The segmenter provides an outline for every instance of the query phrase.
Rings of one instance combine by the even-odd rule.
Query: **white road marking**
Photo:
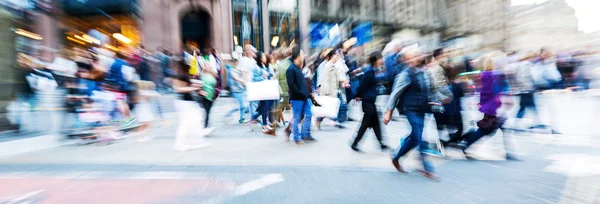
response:
[[[27,200],[28,199],[41,193],[42,192],[44,192],[44,190],[36,190],[38,191],[33,191],[19,196],[8,201],[7,204],[11,204],[22,203],[21,201]],[[13,197],[15,196],[10,196]]]
[[[251,192],[265,187],[270,185],[284,181],[283,175],[279,174],[268,174],[256,180],[248,182],[236,187],[235,190],[235,195],[238,196],[244,195]]]

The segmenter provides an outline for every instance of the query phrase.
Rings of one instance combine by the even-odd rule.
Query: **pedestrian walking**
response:
[[[151,99],[160,95],[155,90],[155,83],[148,81],[136,81],[135,84],[137,88],[137,104],[134,110],[139,122],[141,124],[136,131],[142,135],[137,141],[144,142],[149,140],[154,137],[153,132],[155,132],[150,130],[157,117],[156,109],[152,107]]]
[[[176,151],[185,151],[205,147],[210,145],[204,141],[204,137],[213,131],[213,128],[203,128],[197,124],[198,122],[202,123],[204,118],[203,116],[204,112],[199,105],[194,99],[194,94],[201,90],[202,85],[198,83],[193,84],[188,73],[189,73],[189,66],[182,61],[180,61],[181,70],[178,77],[173,82],[173,89],[179,96],[175,103],[176,110],[178,115],[178,124],[176,132],[175,146],[174,147]]]
[[[292,131],[294,138],[294,142],[298,145],[303,145],[307,142],[312,142],[317,141],[310,135],[311,120],[312,116],[310,96],[310,92],[301,68],[304,63],[304,54],[297,46],[292,52],[292,56],[291,58],[293,62],[286,72],[287,83],[289,88],[290,102],[292,106],[293,116],[292,127]],[[302,129],[299,128],[301,124]],[[302,124],[299,123],[303,120]]]
[[[400,104],[401,110],[406,117],[411,127],[411,132],[403,141],[398,151],[392,158],[392,163],[397,170],[402,173],[407,173],[400,164],[399,159],[415,147],[419,145],[420,156],[424,169],[420,171],[424,176],[432,180],[437,179],[434,170],[433,164],[428,160],[428,156],[425,152],[428,148],[428,143],[422,140],[424,125],[424,120],[425,114],[431,112],[431,105],[440,105],[430,101],[434,94],[431,90],[431,80],[424,68],[422,53],[416,48],[412,48],[404,53],[408,67],[396,76],[392,93],[386,107],[387,111],[384,116],[383,120],[384,124],[388,124],[397,105]]]
[[[489,54],[484,58],[484,71],[481,75],[481,80],[482,84],[480,96],[480,106],[479,110],[484,114],[483,118],[477,122],[478,129],[474,132],[467,133],[465,136],[465,145],[461,148],[467,158],[470,159],[474,158],[465,151],[472,146],[471,145],[486,135],[491,135],[499,129],[502,129],[505,121],[505,117],[497,111],[503,104],[507,106],[511,105],[510,98],[502,98],[503,95],[506,94],[509,89],[507,80],[502,71],[507,64],[507,55],[501,52],[497,51]],[[506,160],[519,160],[513,153],[506,133],[503,129],[504,145],[506,152]]]
[[[236,66],[229,68],[229,74],[230,78],[228,81],[231,95],[235,100],[238,104],[238,107],[232,109],[225,115],[230,116],[234,111],[239,111],[240,116],[238,122],[240,124],[245,124],[245,106],[244,102],[246,97],[245,90],[245,86],[247,82],[246,80],[246,72],[239,69],[239,66]]]
[[[259,116],[262,116],[261,124],[263,129],[263,133],[275,136],[275,130],[270,126],[270,122],[269,118],[271,111],[272,104],[273,100],[261,100],[259,102],[258,109],[256,114],[252,116],[251,120],[256,121]],[[272,79],[274,75],[267,66],[269,64],[266,56],[263,52],[257,52],[255,61],[256,59],[257,66],[254,68],[252,82],[259,82]]]
[[[322,62],[317,69],[320,74],[318,75],[319,79],[317,81],[317,92],[320,96],[324,96],[338,98],[340,102],[340,105],[344,103],[345,105],[345,100],[342,96],[343,89],[345,89],[344,84],[346,80],[346,75],[345,68],[342,67],[344,64],[339,62],[341,56],[334,50],[330,50],[325,56],[325,61]],[[336,127],[340,128],[344,128],[341,122],[343,120],[341,115],[339,113],[337,118],[332,118],[330,119],[336,122]],[[325,119],[322,117],[318,117],[316,123],[317,127],[320,131],[321,127],[321,122]]]
[[[388,146],[384,144],[380,123],[379,115],[375,103],[378,92],[377,88],[378,84],[375,77],[375,69],[380,69],[383,65],[383,55],[379,52],[375,52],[370,55],[368,59],[370,65],[365,72],[356,93],[355,101],[362,101],[362,109],[364,113],[362,120],[355,139],[351,146],[354,151],[358,152],[362,151],[358,148],[358,144],[368,128],[372,128],[378,141],[383,152],[384,151],[389,150]]]
[[[200,74],[199,78],[202,83],[202,89],[200,93],[203,96],[199,98],[199,103],[201,104],[205,111],[204,127],[208,129],[209,125],[210,113],[215,100],[218,95],[216,94],[217,90],[218,78],[219,77],[216,60],[210,53],[209,49],[204,49],[202,55],[198,60],[199,65],[200,69]]]

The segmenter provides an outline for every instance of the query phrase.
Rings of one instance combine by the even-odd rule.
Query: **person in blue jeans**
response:
[[[239,107],[234,108],[227,112],[226,116],[229,116],[235,112],[239,110],[240,115],[239,118],[238,123],[242,124],[245,123],[245,112],[244,101],[246,96],[245,91],[245,87],[246,81],[243,79],[246,79],[245,72],[236,67],[227,66],[229,73],[229,81],[228,79],[231,95],[235,100],[238,103]]]
[[[301,68],[304,63],[304,54],[299,48],[295,48],[292,52],[292,60],[293,62],[287,70],[286,75],[287,82],[289,89],[290,102],[292,106],[293,115],[292,126],[292,131],[294,138],[294,142],[298,145],[303,145],[307,142],[312,142],[317,141],[310,134],[310,130],[312,115],[311,107],[312,103],[310,100],[310,91]],[[298,127],[302,124],[302,130]]]
[[[437,177],[434,172],[434,167],[430,161],[428,161],[428,157],[425,152],[428,148],[428,143],[422,140],[424,125],[424,119],[425,113],[431,113],[431,105],[439,105],[436,101],[437,97],[444,98],[441,94],[431,91],[433,86],[427,72],[424,68],[421,52],[416,49],[405,52],[405,56],[409,67],[396,76],[391,95],[386,107],[387,111],[383,117],[384,124],[388,124],[395,108],[399,104],[411,127],[411,132],[402,143],[397,153],[392,159],[392,163],[397,170],[402,173],[407,173],[399,163],[399,159],[415,147],[419,147],[420,156],[424,169],[419,171],[423,176],[436,181]]]

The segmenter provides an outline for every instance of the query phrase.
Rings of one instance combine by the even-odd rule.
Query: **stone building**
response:
[[[507,38],[506,47],[510,50],[526,52],[533,51],[537,51],[543,47],[547,47],[552,50],[557,51],[563,51],[572,49],[589,47],[589,42],[598,45],[598,41],[593,39],[600,39],[591,34],[585,34],[578,30],[578,20],[575,16],[575,10],[568,5],[564,0],[549,0],[539,4],[512,6],[507,12]]]

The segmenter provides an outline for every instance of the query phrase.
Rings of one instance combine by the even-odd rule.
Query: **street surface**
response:
[[[600,203],[600,139],[591,135],[565,134],[557,135],[516,132],[497,133],[494,137],[483,139],[472,149],[479,161],[467,161],[459,151],[448,149],[446,158],[432,158],[441,181],[437,182],[428,180],[414,172],[422,167],[415,151],[401,161],[411,173],[405,175],[397,173],[392,167],[388,153],[380,152],[373,133],[368,131],[361,144],[362,154],[351,151],[349,146],[359,122],[347,122],[348,128],[340,130],[326,125],[322,131],[313,130],[313,135],[320,141],[301,148],[285,140],[280,131],[277,138],[263,135],[258,127],[237,124],[237,113],[230,117],[224,117],[224,113],[234,104],[230,98],[220,98],[213,109],[210,124],[218,129],[206,140],[212,144],[209,148],[186,152],[175,152],[173,147],[176,122],[172,113],[165,114],[166,120],[153,130],[157,137],[149,142],[138,142],[135,135],[113,144],[72,145],[0,158],[0,203],[458,203],[537,203],[586,204]],[[386,142],[393,147],[397,146],[400,137],[408,133],[409,125],[401,118],[396,122],[392,122],[386,129]],[[510,137],[523,161],[504,161],[503,135]]]

